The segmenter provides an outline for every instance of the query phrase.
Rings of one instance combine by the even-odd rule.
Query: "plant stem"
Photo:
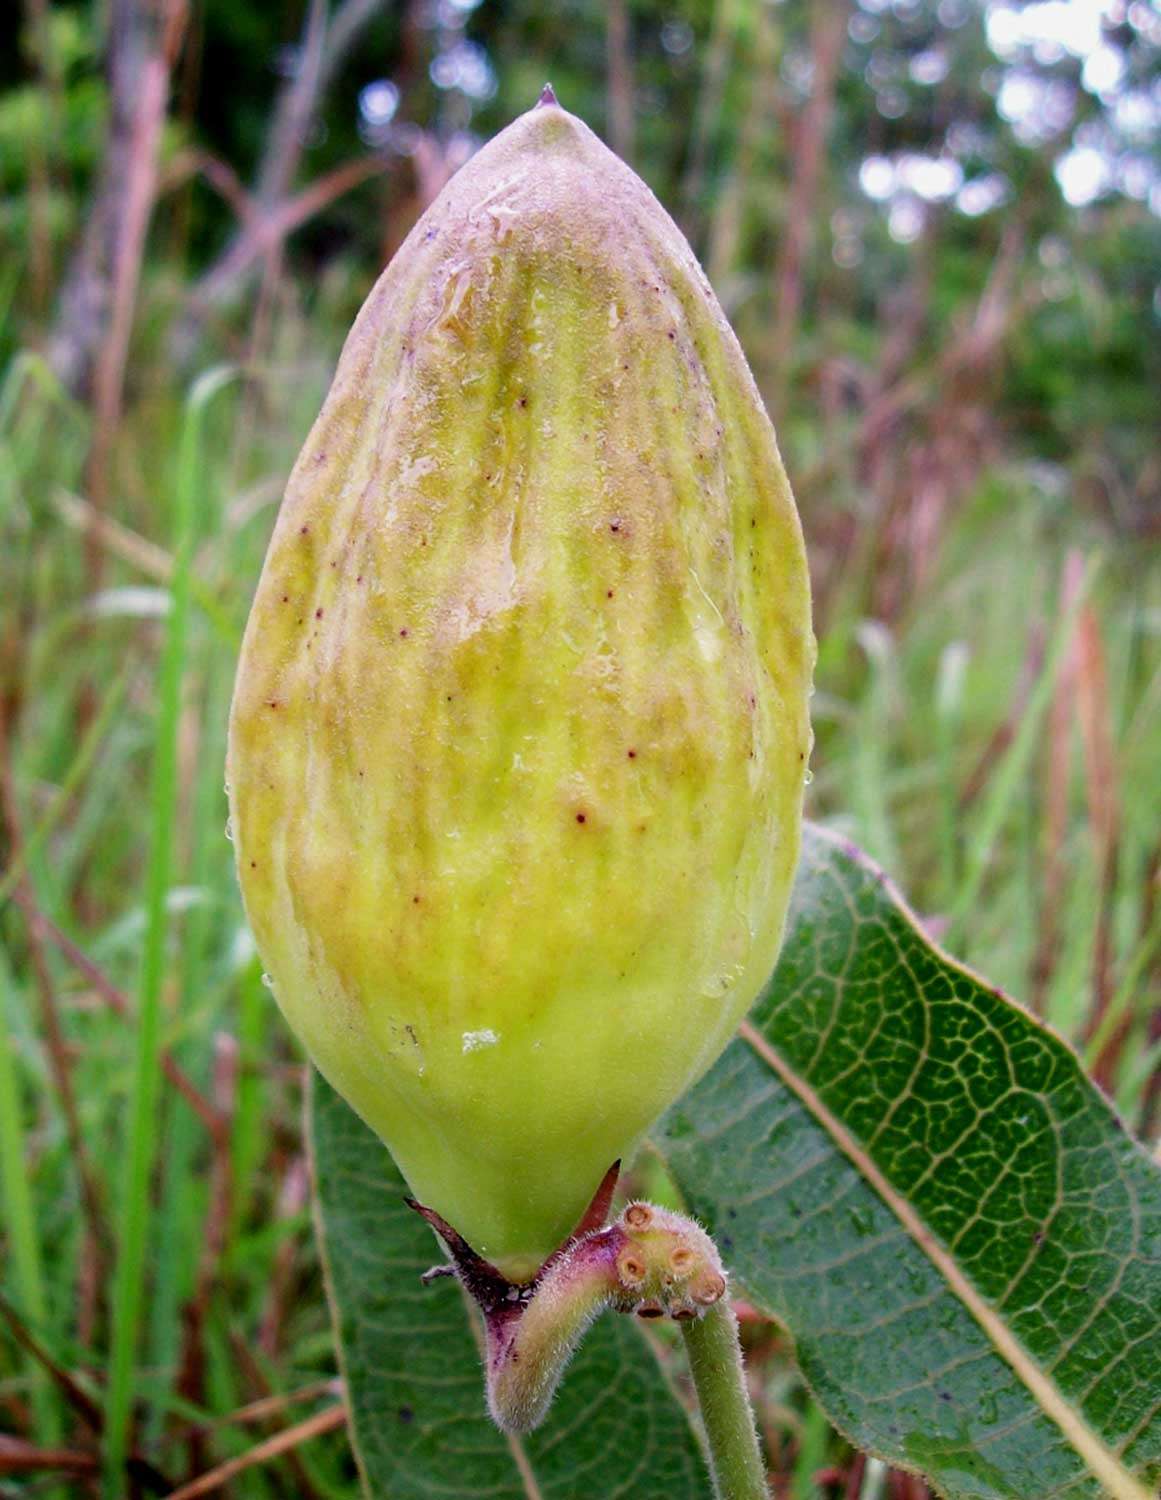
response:
[[[628,1204],[614,1224],[603,1226],[620,1163],[609,1170],[575,1232],[545,1262],[531,1282],[515,1284],[477,1254],[437,1212],[410,1199],[408,1203],[437,1231],[452,1257],[453,1265],[433,1267],[424,1280],[453,1273],[483,1314],[486,1339],[486,1377],[489,1411],[500,1430],[512,1434],[532,1432],[543,1420],[571,1356],[595,1317],[607,1309],[654,1319],[668,1315],[692,1328],[699,1316],[714,1327],[703,1339],[689,1341],[694,1374],[711,1436],[711,1452],[733,1453],[710,1468],[739,1475],[739,1483],[718,1482],[719,1500],[754,1500],[767,1494],[745,1387],[733,1312],[719,1313],[728,1285],[716,1246],[702,1227],[684,1215],[639,1200]],[[750,1465],[758,1484],[741,1483]]]
[[[685,1345],[706,1434],[711,1473],[717,1500],[768,1500],[769,1493],[752,1410],[746,1388],[737,1321],[727,1297],[720,1300],[697,1319],[682,1323]]]

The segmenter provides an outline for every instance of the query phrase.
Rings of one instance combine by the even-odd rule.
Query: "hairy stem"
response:
[[[620,1163],[611,1167],[575,1231],[527,1283],[513,1284],[495,1267],[478,1255],[437,1212],[408,1198],[407,1202],[438,1232],[452,1257],[452,1264],[432,1267],[423,1280],[454,1274],[484,1315],[488,1406],[495,1423],[508,1433],[533,1431],[544,1418],[572,1354],[595,1317],[608,1308],[650,1319],[668,1316],[690,1328],[700,1319],[715,1319],[728,1285],[716,1247],[702,1228],[685,1216],[645,1202],[631,1202],[615,1222],[604,1226]],[[736,1367],[736,1384],[752,1446],[755,1442],[752,1418],[745,1400],[733,1313],[728,1315],[726,1348]],[[724,1488],[718,1493],[744,1500],[763,1491]],[[721,1424],[716,1416],[711,1420],[715,1432]]]
[[[768,1487],[746,1384],[736,1318],[728,1299],[724,1298],[709,1307],[700,1318],[683,1323],[685,1345],[706,1434],[711,1471],[717,1500],[768,1500]]]
[[[615,1226],[584,1238],[545,1275],[528,1301],[505,1320],[503,1313],[486,1317],[488,1339],[487,1397],[490,1413],[500,1429],[517,1434],[533,1430],[543,1419],[568,1362],[593,1320],[614,1303],[620,1290],[615,1267],[615,1257],[625,1238]]]

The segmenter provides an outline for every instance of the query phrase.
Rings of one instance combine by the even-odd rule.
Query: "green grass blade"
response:
[[[51,806],[27,836],[20,851],[0,879],[0,907],[8,900],[20,879],[68,810],[75,792],[85,781],[107,731],[123,702],[129,674],[128,665],[114,682],[96,716],[88,727]]]
[[[1083,1058],[1086,1068],[1092,1070],[1109,1041],[1125,1019],[1134,1009],[1136,987],[1161,944],[1161,912],[1154,919],[1149,930],[1141,939],[1129,960],[1123,977],[1099,1024],[1084,1049]]]
[[[155,1119],[160,1085],[161,1000],[168,923],[167,908],[178,797],[178,733],[190,598],[190,564],[196,536],[196,498],[201,469],[203,427],[207,403],[232,374],[217,368],[198,379],[188,400],[179,453],[175,496],[174,559],[171,598],[159,683],[159,710],[153,774],[152,822],[146,890],[146,928],[140,973],[136,1056],[119,1206],[119,1244],[113,1284],[111,1333],[105,1413],[103,1484],[106,1500],[119,1500],[124,1490],[124,1472],[134,1391],[134,1364],[143,1300],[143,1278],[150,1220],[149,1188],[156,1147]]]
[[[17,1076],[16,1059],[7,1017],[13,983],[6,963],[0,954],[0,1184],[6,1216],[6,1237],[18,1309],[38,1333],[45,1329],[47,1311],[40,1246],[27,1169],[21,1095]],[[30,1361],[32,1400],[38,1435],[47,1445],[59,1440],[62,1431],[55,1396],[40,1364]]]
[[[963,879],[954,905],[949,913],[949,924],[943,941],[953,950],[964,935],[964,922],[977,902],[992,856],[1034,749],[1036,738],[1066,652],[1070,645],[1076,620],[1099,569],[1099,560],[1090,560],[1075,597],[1057,624],[1044,666],[1032,692],[1011,745],[995,772],[975,836],[965,854]]]
[[[940,658],[936,688],[936,720],[940,802],[939,839],[941,889],[945,905],[953,900],[958,878],[959,818],[954,770],[956,745],[962,726],[965,678],[970,658],[969,649],[963,641],[955,641],[946,646]]]
[[[189,1243],[198,1238],[198,1226],[205,1209],[205,1183],[195,1164],[205,1138],[205,1128],[184,1099],[173,1098],[166,1123],[165,1172],[148,1340],[150,1364],[162,1381],[178,1369],[183,1333],[180,1309],[196,1278],[196,1264],[189,1255]],[[225,742],[225,698],[233,652],[228,659],[211,639],[204,643],[202,718],[197,775],[190,831],[188,879],[192,888],[212,892],[214,878],[232,863],[220,857],[226,844],[223,832],[226,815],[222,767],[215,749]],[[217,911],[210,900],[195,905],[188,914],[184,931],[181,994],[183,1028],[192,1021],[190,1033],[174,1046],[183,1069],[204,1091],[211,1078],[212,1042],[221,1008],[211,1004],[199,1010],[207,996],[207,956]],[[166,1416],[165,1403],[154,1401],[146,1431],[153,1437],[161,1436]],[[205,527],[212,533],[216,518],[211,513]]]

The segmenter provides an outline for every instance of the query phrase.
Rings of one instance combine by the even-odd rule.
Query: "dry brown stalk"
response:
[[[717,194],[708,235],[706,267],[711,281],[720,291],[736,260],[744,215],[747,188],[752,178],[755,155],[761,140],[769,131],[771,118],[777,111],[777,97],[775,89],[778,29],[773,7],[761,6],[756,17],[752,65],[746,70],[749,96],[743,115],[736,156],[726,180]]]
[[[891,1500],[929,1500],[929,1492],[926,1485],[916,1476],[896,1470],[889,1470],[887,1478],[887,1490]]]
[[[230,1342],[244,1379],[262,1398],[250,1404],[253,1411],[263,1406],[274,1408],[281,1399],[285,1406],[285,1400],[274,1394],[263,1370],[251,1347],[249,1340],[236,1329],[230,1329]],[[320,1500],[318,1492],[296,1449],[291,1448],[281,1456],[293,1479],[292,1493],[296,1500]],[[324,1382],[330,1388],[327,1393],[342,1398],[346,1395],[342,1381]]]
[[[849,16],[847,0],[824,0],[812,9],[811,40],[812,81],[810,96],[793,130],[790,157],[793,172],[782,230],[780,250],[774,274],[775,290],[775,316],[772,340],[774,375],[778,383],[774,409],[780,408],[789,372],[790,352],[795,343],[803,292],[803,269],[812,234],[825,145],[833,112],[835,84]]]
[[[1048,760],[1044,816],[1043,868],[1037,947],[1032,966],[1032,1003],[1037,1012],[1043,1013],[1058,954],[1062,904],[1067,877],[1064,848],[1067,830],[1075,685],[1075,651],[1070,648],[1061,660],[1049,715],[1047,754]],[[1077,550],[1071,550],[1065,560],[1059,607],[1060,617],[1067,617],[1073,611],[1084,573],[1084,558]]]
[[[103,1428],[103,1412],[101,1407],[62,1365],[58,1363],[31,1332],[11,1304],[0,1294],[0,1314],[12,1339],[44,1369],[62,1393],[64,1400],[94,1434],[99,1434]]]
[[[46,141],[35,127],[24,136],[28,156],[29,176],[29,253],[33,307],[38,314],[44,312],[50,295],[53,271],[51,212],[50,198],[52,186]],[[25,0],[28,50],[39,74],[43,95],[49,106],[50,117],[55,116],[56,99],[48,76],[52,68],[52,48],[46,0]]]
[[[108,8],[106,62],[110,85],[110,112],[97,183],[88,209],[84,237],[63,281],[48,356],[57,375],[74,395],[92,390],[97,423],[119,410],[124,364],[146,230],[157,186],[158,156],[168,101],[169,79],[186,24],[187,0],[112,0]],[[113,434],[94,431],[94,442],[110,443]]]
[[[384,0],[345,0],[329,21],[324,0],[311,0],[298,53],[298,65],[286,82],[274,106],[263,157],[237,233],[194,288],[173,338],[180,354],[190,351],[207,316],[236,296],[259,265],[295,229],[342,194],[383,169],[384,160],[371,157],[336,169],[294,197],[290,194],[317,111],[333,79],[371,20],[383,8]]]
[[[64,1367],[60,1365],[38,1341],[4,1297],[0,1294],[0,1315],[14,1341],[42,1366],[60,1390],[67,1404],[94,1436],[99,1437],[103,1430],[104,1414],[101,1407]],[[172,1487],[170,1481],[151,1463],[136,1452],[128,1458],[127,1469],[136,1494],[142,1487],[157,1495],[167,1493]],[[0,1474],[4,1467],[0,1461]]]
[[[292,233],[340,197],[384,170],[386,160],[378,156],[362,156],[341,164],[316,180],[296,195],[286,199],[264,214],[255,210],[229,249],[192,291],[180,334],[181,341],[190,342],[205,316],[226,299],[254,268]]]
[[[205,1405],[205,1329],[230,1222],[233,1182],[229,1140],[236,1107],[238,1060],[237,1041],[223,1032],[216,1032],[213,1039],[212,1088],[214,1113],[223,1126],[214,1139],[210,1175],[210,1187],[202,1245],[193,1291],[183,1311],[183,1344],[177,1387],[184,1398],[197,1405]],[[190,1467],[195,1473],[205,1462],[204,1442],[197,1431],[189,1438]]]
[[[1153,931],[1161,898],[1161,842],[1152,849],[1146,868],[1143,883],[1144,893],[1139,931],[1143,935]],[[1154,1139],[1157,1126],[1158,1115],[1161,1110],[1161,1064],[1153,1070],[1145,1090],[1139,1134],[1146,1141]],[[1148,1043],[1151,1048],[1161,1042],[1161,1005],[1153,1008],[1148,1027]],[[1161,976],[1158,972],[1158,964],[1154,962],[1150,978],[1155,993],[1161,987]]]
[[[1017,295],[1015,285],[1023,244],[1022,228],[1015,223],[1006,230],[973,314],[934,359],[917,366],[914,355],[928,318],[933,243],[926,239],[911,282],[891,298],[890,333],[876,372],[862,371],[850,361],[831,362],[822,372],[830,404],[856,402],[862,409],[852,483],[876,501],[870,515],[836,517],[825,552],[832,558],[820,579],[815,619],[825,624],[829,600],[839,593],[847,572],[875,579],[873,597],[859,601],[859,607],[889,622],[895,615],[933,563],[943,519],[954,500],[965,491],[996,448],[996,430],[987,387],[996,378],[1007,337],[1016,323],[1040,303],[1038,282]],[[830,455],[798,477],[798,492],[807,496],[830,484],[848,444],[832,443]]]
[[[1113,944],[1112,917],[1119,847],[1119,795],[1105,656],[1099,621],[1092,603],[1085,603],[1078,617],[1076,631],[1076,696],[1096,878],[1097,917],[1093,956],[1092,1001],[1085,1034],[1091,1037],[1107,1010],[1113,995]],[[1093,1067],[1094,1078],[1107,1090],[1112,1090],[1121,1051],[1134,1019],[1130,1011],[1108,1039]]]
[[[30,966],[39,1001],[42,1027],[51,1076],[63,1118],[79,1187],[83,1210],[95,1253],[102,1267],[110,1241],[96,1179],[92,1170],[81,1127],[72,1076],[72,1059],[59,1014],[55,987],[38,931],[28,919],[28,911],[35,908],[35,899],[27,875],[20,876],[12,896],[26,918]],[[11,859],[15,861],[21,858],[23,839],[12,771],[11,741],[6,720],[0,717],[0,801]]]
[[[187,148],[174,156],[163,169],[158,180],[158,197],[177,190],[196,176],[201,177],[230,207],[240,222],[248,222],[254,216],[254,207],[250,194],[236,172],[226,161],[201,148]]]
[[[222,1464],[169,1493],[166,1500],[193,1500],[221,1489],[233,1478],[249,1469],[267,1462],[314,1438],[344,1425],[347,1419],[346,1407],[338,1403],[260,1443],[243,1454]]]
[[[859,1452],[852,1460],[844,1491],[844,1500],[859,1500],[867,1460],[865,1454]]]
[[[1045,653],[1045,634],[1042,622],[1034,620],[1030,623],[1027,647],[1009,711],[1004,720],[992,734],[961,792],[958,805],[961,812],[967,809],[977,798],[985,788],[995,767],[1014,739],[1043,666]]]
[[[57,490],[53,497],[54,504],[62,518],[71,526],[95,536],[100,545],[158,583],[168,585],[172,575],[173,562],[171,553],[99,510],[86,499],[62,489]]]
[[[97,512],[107,509],[110,457],[120,421],[127,358],[148,227],[156,194],[161,138],[167,111],[171,73],[187,20],[187,0],[156,0],[149,10],[136,13],[131,0],[121,0],[114,7],[114,36],[117,32],[119,7],[125,11],[120,24],[128,29],[147,28],[150,34],[131,81],[124,81],[120,95],[114,85],[114,117],[120,108],[128,116],[121,126],[129,132],[122,181],[114,186],[117,199],[111,222],[114,230],[111,264],[109,315],[97,347],[93,375],[93,431],[86,469],[86,491]],[[90,587],[96,587],[104,555],[97,537],[90,534],[86,549]],[[120,59],[114,56],[115,80]]]
[[[87,981],[106,1004],[122,1019],[129,1020],[133,1011],[128,998],[68,935],[29,899],[23,907],[29,926],[50,942]],[[167,1079],[182,1095],[214,1139],[224,1138],[225,1123],[177,1063],[169,1049],[163,1049],[161,1063]]]
[[[634,141],[633,71],[630,24],[626,0],[609,0],[606,9],[607,106],[609,144],[615,153],[627,162],[632,162]]]
[[[298,1247],[293,1237],[287,1237],[280,1245],[276,1254],[258,1340],[259,1349],[270,1359],[275,1359],[280,1351]],[[278,1198],[277,1218],[284,1221],[294,1217],[302,1211],[309,1200],[310,1182],[309,1168],[305,1157],[300,1155],[291,1159],[285,1171]]]
[[[0,1433],[0,1476],[43,1473],[51,1471],[83,1475],[95,1473],[99,1466],[96,1456],[79,1449],[45,1448],[17,1437]]]
[[[206,1434],[226,1426],[238,1426],[265,1421],[274,1416],[282,1415],[289,1406],[315,1400],[323,1396],[341,1398],[344,1393],[343,1382],[338,1377],[316,1381],[288,1392],[281,1392],[263,1396],[221,1416],[197,1423],[192,1423],[174,1435],[178,1440],[187,1439],[194,1431]],[[237,1341],[238,1350],[246,1348],[244,1341]]]
[[[876,397],[865,414],[859,441],[863,449],[875,447],[887,437],[889,430],[907,414],[922,408],[932,393],[945,390],[952,382],[985,369],[999,354],[1018,317],[1032,310],[1040,302],[1042,293],[1036,287],[1017,297],[1013,286],[1024,242],[1017,226],[1006,231],[973,315],[959,335],[945,346],[933,364],[914,369]]]
[[[745,19],[741,0],[719,0],[713,8],[713,26],[705,53],[686,169],[682,185],[683,220],[688,236],[696,243],[701,201],[714,134],[719,128],[729,69],[739,31]]]

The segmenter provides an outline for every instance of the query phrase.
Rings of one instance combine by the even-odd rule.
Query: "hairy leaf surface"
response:
[[[859,1445],[926,1474],[947,1496],[1149,1500],[1161,1475],[1161,1176],[1131,1139],[1067,1046],[1022,1009],[935,949],[881,873],[849,845],[808,829],[782,957],[750,1020],[715,1068],[666,1118],[657,1139],[692,1206],[714,1232],[740,1286],[793,1333],[801,1365],[832,1419]]]

